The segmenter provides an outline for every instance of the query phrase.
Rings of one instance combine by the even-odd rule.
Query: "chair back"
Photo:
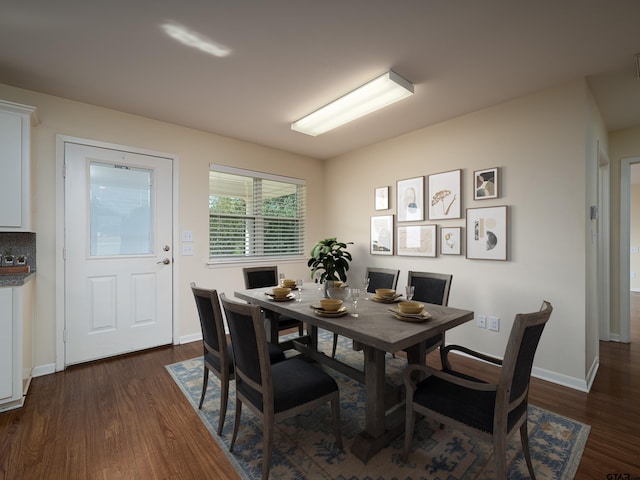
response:
[[[413,300],[440,305],[447,306],[452,279],[452,275],[448,274],[444,274],[427,272],[420,272],[408,271],[408,285],[415,287]]]
[[[506,409],[507,413],[526,403],[532,367],[536,350],[543,330],[552,312],[553,308],[549,302],[544,301],[539,312],[524,314],[517,314],[513,324],[503,360],[497,398],[496,413],[500,407],[501,402]]]
[[[263,394],[271,391],[270,363],[265,329],[259,305],[242,304],[228,299],[222,293],[220,297],[225,313],[232,343],[236,378],[236,391],[262,411],[263,405]]]
[[[243,274],[246,289],[250,289],[261,288],[271,286],[276,286],[278,283],[278,266],[261,266],[259,267],[251,267],[243,268]]]
[[[367,267],[366,272],[366,276],[370,279],[367,292],[371,293],[375,293],[376,289],[381,288],[385,288],[396,289],[400,270],[381,268]]]
[[[216,289],[208,289],[198,288],[194,282],[190,284],[193,293],[200,321],[203,339],[205,354],[208,352],[212,355],[216,367],[219,369],[230,367],[226,364],[227,358],[227,344],[223,318],[218,295]]]

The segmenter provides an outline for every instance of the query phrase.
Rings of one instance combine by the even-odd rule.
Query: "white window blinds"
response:
[[[306,198],[306,181],[263,173],[220,166],[211,164],[210,168],[209,187],[210,256],[213,261],[222,259],[227,260],[261,257],[286,257],[303,255],[305,232]]]

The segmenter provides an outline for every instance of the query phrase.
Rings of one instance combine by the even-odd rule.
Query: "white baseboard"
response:
[[[56,372],[56,365],[57,364],[53,363],[51,364],[41,365],[33,367],[32,375],[33,377],[37,377],[46,375],[51,374]]]
[[[183,344],[190,343],[196,341],[201,341],[202,339],[202,333],[200,332],[196,333],[179,337],[179,344]]]

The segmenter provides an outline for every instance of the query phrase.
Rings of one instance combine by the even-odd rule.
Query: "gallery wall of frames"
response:
[[[469,259],[507,261],[508,257],[508,205],[476,206],[475,201],[495,200],[500,198],[499,166],[473,171],[473,191],[469,193],[474,202],[472,206],[464,207],[465,192],[462,192],[462,169],[397,180],[394,197],[392,185],[374,188],[374,209],[381,213],[371,217],[370,253],[377,255],[393,255],[431,257],[442,255],[464,255]],[[395,198],[395,214],[391,213],[391,198]],[[459,225],[460,219],[464,219],[464,227]]]

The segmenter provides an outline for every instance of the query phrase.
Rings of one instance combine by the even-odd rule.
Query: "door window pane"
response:
[[[152,187],[153,171],[121,165],[102,164],[91,162],[90,167],[90,256],[136,255],[153,253],[153,244]]]

